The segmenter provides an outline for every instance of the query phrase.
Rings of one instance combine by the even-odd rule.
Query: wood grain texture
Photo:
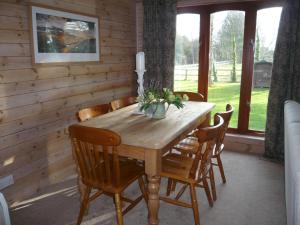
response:
[[[178,109],[174,106],[170,106],[165,119],[157,120],[141,115],[133,115],[133,111],[137,108],[137,104],[117,110],[99,117],[94,118],[88,121],[82,123],[82,125],[109,129],[119,134],[122,138],[122,142],[124,145],[128,145],[151,149],[164,149],[169,143],[191,127],[191,125],[202,119],[214,107],[214,103],[198,102],[185,102],[185,107],[182,109]]]
[[[68,128],[72,142],[73,150],[80,173],[79,184],[82,188],[80,188],[81,192],[81,207],[77,222],[77,225],[80,225],[84,215],[84,213],[88,208],[89,204],[94,198],[93,196],[99,196],[104,193],[110,195],[115,195],[115,201],[118,225],[123,225],[123,216],[137,204],[143,197],[147,201],[144,182],[142,177],[144,174],[144,166],[139,165],[135,160],[130,159],[120,160],[119,154],[117,148],[121,143],[121,137],[117,134],[109,130],[76,125],[73,125]],[[142,195],[134,200],[123,198],[122,193],[134,180],[139,180]],[[122,205],[120,199],[129,202],[130,204],[126,209],[122,210]],[[91,189],[97,189],[99,194],[91,195],[90,194]]]
[[[71,124],[76,123],[76,111],[86,107],[107,103],[120,97],[133,95],[133,84],[135,61],[136,42],[135,38],[135,6],[132,0],[30,0],[21,1],[13,0],[2,0],[0,4],[0,152],[0,177],[12,174],[15,180],[15,184],[5,189],[4,194],[10,203],[25,199],[42,188],[50,184],[62,181],[66,178],[74,176],[75,169],[71,151],[70,143],[66,129]],[[32,65],[31,48],[28,8],[30,3],[41,4],[63,10],[71,10],[75,12],[100,16],[100,62],[51,65]]]
[[[145,162],[145,172],[147,176],[148,184],[148,223],[151,225],[158,225],[159,198],[160,180],[160,176],[162,165],[162,155],[171,148],[181,139],[207,119],[207,115],[216,106],[212,103],[202,102],[185,102],[185,107],[182,109],[178,109],[174,107],[170,107],[165,119],[157,120],[149,118],[144,115],[137,115],[133,114],[137,107],[137,104],[132,105],[80,123],[82,125],[92,128],[101,128],[108,129],[115,132],[122,138],[122,142],[120,146],[118,146],[118,152],[120,155],[138,159],[143,159]]]

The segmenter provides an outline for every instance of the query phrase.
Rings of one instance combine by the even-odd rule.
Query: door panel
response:
[[[222,11],[211,14],[210,33],[211,39],[210,43],[209,68],[208,91],[208,101],[216,103],[216,106],[213,113],[224,111],[228,103],[234,106],[235,110],[230,125],[233,128],[237,128],[240,94],[241,71],[242,65],[243,51],[244,25],[245,13],[242,11],[237,11],[229,10],[227,11]]]
[[[257,17],[256,34],[255,47],[254,60],[255,58],[254,66],[253,83],[252,87],[251,100],[251,106],[249,126],[250,130],[264,131],[266,122],[266,113],[271,77],[272,71],[272,67],[274,51],[277,38],[278,29],[281,13],[282,7],[275,7],[273,8],[268,8],[257,11]]]
[[[200,14],[178,14],[177,17],[176,35],[175,50],[175,58],[174,81],[174,91],[185,91],[198,92],[198,85],[199,53]]]

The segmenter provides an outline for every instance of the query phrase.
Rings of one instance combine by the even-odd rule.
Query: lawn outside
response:
[[[212,112],[213,113],[224,111],[227,103],[231,104],[235,109],[230,125],[230,127],[236,128],[238,119],[239,98],[240,92],[240,83],[219,82],[215,82],[209,87],[208,96],[208,101],[216,104],[216,106]],[[249,129],[254,130],[265,131],[266,115],[266,109],[268,97],[269,89],[265,88],[254,88],[252,92],[251,107]],[[198,80],[175,80],[174,85],[174,91],[186,91],[197,92],[198,86]]]

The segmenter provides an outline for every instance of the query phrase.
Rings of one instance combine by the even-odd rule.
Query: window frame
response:
[[[244,35],[242,65],[241,82],[239,108],[238,123],[237,128],[230,128],[227,130],[231,133],[235,133],[256,136],[264,136],[265,132],[263,131],[258,131],[249,129],[250,109],[251,104],[252,86],[254,58],[254,49],[255,43],[257,11],[261,9],[276,7],[284,7],[284,0],[263,0],[261,1],[250,1],[231,3],[204,5],[177,7],[177,14],[191,13],[200,15],[199,53],[198,86],[198,92],[204,95],[205,101],[207,101],[208,93],[209,65],[210,35],[210,17],[212,13],[228,10],[235,10],[244,11],[245,13]]]

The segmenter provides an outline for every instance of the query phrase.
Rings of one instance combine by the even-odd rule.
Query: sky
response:
[[[263,9],[258,11],[257,16],[257,26],[261,40],[264,46],[268,47],[273,50],[275,47],[276,40],[279,23],[281,12],[281,7],[275,7],[273,8]],[[185,35],[187,37],[191,40],[199,37],[200,20],[200,16],[196,14],[182,14],[177,16],[177,33],[181,35]],[[229,11],[224,11],[220,12],[214,13],[214,32],[218,32],[221,27],[222,23],[226,16]]]

